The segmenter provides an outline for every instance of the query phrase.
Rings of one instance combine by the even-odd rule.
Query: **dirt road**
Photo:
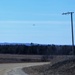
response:
[[[39,65],[48,64],[50,62],[42,62],[38,63],[12,63],[4,64],[0,64],[0,75],[28,75],[24,73],[21,69],[21,68],[26,67],[34,66]]]

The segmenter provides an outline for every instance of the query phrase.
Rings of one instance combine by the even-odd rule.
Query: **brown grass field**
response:
[[[55,63],[61,61],[67,60],[75,57],[71,55],[48,55],[50,56],[44,55],[23,55],[9,54],[0,54],[0,63],[13,63],[26,62],[35,62],[48,61],[52,61],[50,62]]]
[[[41,61],[42,56],[40,55],[22,55],[10,54],[0,54],[0,63],[13,63],[26,62],[30,62],[37,61]]]

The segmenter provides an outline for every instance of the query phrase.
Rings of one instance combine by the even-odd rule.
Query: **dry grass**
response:
[[[10,54],[0,54],[0,63],[12,63],[16,62],[14,63],[23,62],[31,62],[38,61],[36,62],[41,61],[42,56],[40,55],[22,55]]]
[[[18,62],[16,63],[21,62],[35,62],[48,61],[52,61],[50,62],[54,63],[68,59],[72,58],[74,56],[70,55],[65,56],[67,55],[51,55],[49,56],[45,55],[47,56],[43,55],[23,55],[9,54],[0,54],[0,63],[9,63]]]

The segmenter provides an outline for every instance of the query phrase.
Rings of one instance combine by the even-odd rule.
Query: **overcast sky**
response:
[[[32,43],[30,42],[34,43],[45,44],[50,44],[65,45],[69,45],[73,44],[71,42],[71,28],[70,19],[70,15],[62,15],[63,11],[64,12],[72,11],[75,12],[75,0],[0,0],[0,41],[1,43],[5,42],[12,43]],[[75,14],[73,14],[73,19],[75,22]],[[74,33],[75,31],[75,23],[74,25]]]

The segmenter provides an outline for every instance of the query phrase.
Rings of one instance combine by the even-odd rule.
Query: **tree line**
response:
[[[72,47],[69,45],[38,45],[40,44],[35,45],[33,44],[29,46],[23,44],[17,45],[19,44],[14,45],[10,44],[11,45],[0,45],[0,54],[19,54],[32,55],[71,55],[72,53]]]

